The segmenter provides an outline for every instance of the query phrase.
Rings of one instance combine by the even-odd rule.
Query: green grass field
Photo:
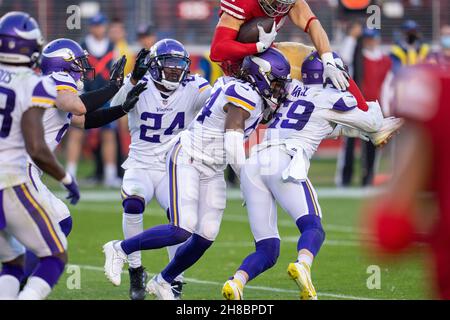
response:
[[[324,228],[327,234],[326,241],[313,265],[312,275],[319,299],[425,299],[429,298],[420,257],[410,257],[394,264],[380,263],[361,248],[359,222],[363,200],[351,198],[322,197],[319,189],[319,201],[322,207]],[[69,254],[70,264],[78,266],[80,273],[80,289],[71,289],[74,275],[66,271],[49,299],[128,299],[128,275],[124,273],[121,287],[114,287],[109,283],[103,273],[103,261],[102,245],[110,240],[122,238],[122,211],[119,191],[105,191],[114,197],[105,201],[99,201],[93,192],[106,190],[91,186],[83,189],[91,193],[89,198],[85,197],[77,206],[71,208],[74,222],[74,228],[69,238]],[[227,206],[218,239],[197,264],[187,271],[185,275],[187,284],[183,295],[184,299],[222,299],[221,288],[223,284],[234,272],[241,262],[254,248],[253,241],[246,215],[246,210],[241,205],[241,200],[229,200]],[[296,245],[299,233],[295,225],[288,215],[279,209],[279,227],[282,238],[281,252],[277,265],[253,281],[246,288],[243,296],[247,299],[298,299],[298,292],[295,284],[287,275],[286,269],[288,264],[296,259]],[[332,159],[315,160],[311,167],[310,176],[313,183],[318,189],[332,186],[336,161]],[[143,263],[150,274],[159,273],[168,261],[166,249],[143,252]],[[156,202],[152,202],[147,208],[145,214],[145,227],[149,227],[167,222],[165,214],[158,206]],[[368,267],[376,264],[380,269],[381,289],[368,289],[367,284],[369,278]],[[86,177],[91,170],[91,166],[84,163],[81,167],[80,178]]]
[[[327,239],[313,266],[312,275],[320,299],[423,299],[427,297],[423,283],[421,266],[417,259],[398,263],[394,266],[389,266],[375,262],[360,248],[357,224],[360,201],[347,199],[322,199],[321,203],[324,215],[324,227],[327,232]],[[109,240],[121,238],[121,212],[120,201],[114,202],[83,202],[73,209],[74,228],[69,240],[70,263],[80,267],[81,277],[81,288],[69,290],[66,284],[67,280],[71,275],[66,273],[52,294],[50,299],[128,299],[128,275],[124,274],[124,281],[120,287],[113,287],[106,279],[102,270],[103,260],[102,245]],[[253,250],[252,238],[246,218],[246,213],[239,200],[229,200],[220,234],[216,242],[199,262],[186,272],[187,282],[184,293],[184,299],[221,299],[221,284],[232,275],[244,257]],[[282,239],[281,254],[276,266],[250,283],[245,292],[245,299],[297,299],[298,295],[294,282],[288,278],[286,271],[287,264],[296,259],[296,245],[298,231],[287,215],[280,210],[279,222]],[[143,252],[143,262],[149,273],[159,272],[167,262],[166,250],[160,250]],[[152,203],[147,209],[145,216],[146,227],[166,222],[163,211],[157,207],[156,203]],[[378,264],[381,271],[381,289],[368,289],[366,284],[369,276],[366,269],[372,264]]]

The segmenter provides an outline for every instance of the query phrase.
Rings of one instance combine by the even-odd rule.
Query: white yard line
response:
[[[316,188],[319,198],[334,199],[361,199],[374,196],[380,193],[382,189],[370,188],[331,188]],[[120,201],[120,190],[106,190],[102,191],[90,190],[90,191],[81,191],[81,200],[88,202]],[[231,200],[238,200],[242,199],[240,189],[227,189],[227,198]],[[63,192],[59,191],[54,194],[63,199],[67,195]]]
[[[293,290],[278,288],[271,287],[257,286],[248,285],[244,288],[253,290],[274,292],[298,294],[298,290]],[[372,298],[338,294],[322,292],[317,292],[319,299],[321,296],[326,297],[341,299],[354,300],[372,300]],[[223,286],[223,283],[215,282],[213,281],[201,280],[193,278],[184,278],[187,282],[220,287]],[[77,266],[83,269],[87,270],[100,272],[104,272],[104,269],[101,267],[86,265],[77,265],[71,264],[70,266]],[[127,271],[122,271],[122,274],[127,274]],[[149,273],[150,276],[154,276],[154,274]]]

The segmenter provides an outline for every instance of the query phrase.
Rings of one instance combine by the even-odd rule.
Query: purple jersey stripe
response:
[[[247,103],[253,107],[256,107],[256,103],[248,99],[247,99],[236,92],[235,87],[235,85],[231,85],[233,86],[228,87],[226,91],[225,90],[225,95],[239,99]]]
[[[54,100],[56,97],[56,96],[50,94],[46,91],[41,80],[41,82],[39,82],[37,86],[34,88],[32,96],[34,97],[38,97],[47,98]]]
[[[202,88],[209,85],[209,82],[206,82],[202,84],[199,86],[199,89],[203,89]]]
[[[318,215],[318,213],[316,213],[315,206],[313,202],[313,196],[308,187],[307,182],[301,182],[303,188],[308,208],[308,212],[309,214]]]
[[[39,230],[43,238],[46,242],[51,251],[52,254],[56,254],[61,253],[52,235],[43,218],[40,214],[37,209],[30,201],[26,196],[22,189],[22,186],[27,186],[25,185],[14,186],[14,190],[18,198],[29,214],[38,227]],[[42,209],[43,212],[48,216],[44,210]]]
[[[3,190],[0,190],[0,230],[4,229],[6,226],[6,219],[3,207]]]
[[[335,110],[344,112],[352,110],[356,108],[356,105],[352,106],[347,106],[343,98],[341,98],[334,104],[332,109]]]
[[[173,148],[170,156],[169,163],[169,185],[170,191],[169,189],[170,197],[169,205],[170,217],[171,221],[175,226],[179,226],[178,197],[178,192],[177,177],[176,170],[177,172],[176,163],[176,159],[178,155],[179,151],[181,147],[180,142],[177,142]]]

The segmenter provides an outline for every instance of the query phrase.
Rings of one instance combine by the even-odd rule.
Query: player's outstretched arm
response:
[[[124,54],[114,65],[111,70],[111,74],[109,82],[107,85],[97,90],[87,92],[79,96],[80,101],[84,104],[87,113],[92,112],[102,107],[110,100],[116,95],[123,85],[124,81],[124,70],[127,60]]]
[[[215,32],[211,45],[210,57],[212,61],[218,62],[229,61],[241,61],[244,57],[258,53],[257,43],[241,43],[236,41],[240,28],[245,21],[236,18],[224,12],[221,17],[217,26]]]
[[[346,72],[337,68],[335,64],[329,39],[319,20],[315,16],[311,9],[305,0],[298,0],[294,6],[289,12],[289,16],[293,23],[303,30],[308,33],[315,47],[319,53],[323,62],[324,68],[324,83],[329,78],[337,89],[345,91],[350,85],[348,81],[349,76]]]
[[[88,129],[97,128],[101,127],[118,119],[124,116],[134,108],[139,99],[139,95],[146,90],[146,83],[140,83],[133,88],[128,94],[123,104],[106,108],[100,109],[93,112],[88,113],[84,116],[79,116],[73,117],[72,121],[72,125],[79,128],[84,129]]]

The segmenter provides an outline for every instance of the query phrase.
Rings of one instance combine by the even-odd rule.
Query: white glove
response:
[[[276,27],[276,23],[274,21],[271,31],[268,33],[266,33],[263,27],[259,25],[257,26],[259,31],[259,40],[256,44],[258,52],[259,53],[261,53],[265,51],[269,48],[270,48],[274,41],[277,35]]]
[[[342,70],[336,66],[332,53],[329,52],[322,55],[321,58],[323,63],[324,69],[323,77],[324,85],[325,86],[327,80],[330,79],[335,87],[339,90],[344,91],[350,86],[348,79],[349,79],[349,75],[343,70]]]
[[[332,139],[337,138],[341,136],[343,136],[351,138],[358,138],[364,141],[369,142],[370,140],[367,133],[364,132],[354,128],[338,124],[333,131],[327,138]]]

